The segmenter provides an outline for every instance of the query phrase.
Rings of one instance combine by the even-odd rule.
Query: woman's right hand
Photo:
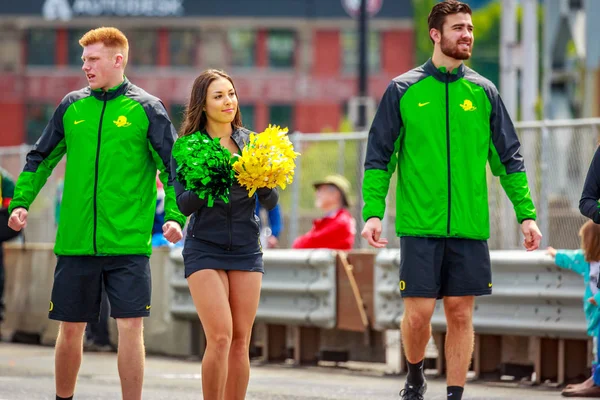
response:
[[[548,255],[552,256],[553,258],[556,257],[557,251],[555,248],[549,246],[546,251]]]

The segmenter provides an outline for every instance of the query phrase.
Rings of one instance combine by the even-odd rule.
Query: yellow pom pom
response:
[[[263,187],[272,188],[279,186],[283,189],[293,181],[295,165],[294,159],[299,155],[294,149],[287,135],[288,129],[273,125],[269,125],[265,131],[259,134],[251,134],[248,144],[244,148],[241,155],[237,155],[237,160],[233,165],[239,184],[249,189],[249,197],[253,196],[256,190]]]

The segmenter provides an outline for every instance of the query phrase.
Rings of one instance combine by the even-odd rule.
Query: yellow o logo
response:
[[[401,280],[399,284],[399,287],[401,291],[404,291],[405,289],[405,285],[406,287],[405,281]]]

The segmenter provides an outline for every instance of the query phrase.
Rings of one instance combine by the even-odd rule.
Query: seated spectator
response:
[[[350,203],[349,199],[350,191],[350,184],[347,179],[339,175],[329,175],[323,180],[312,184],[315,188],[316,192],[315,206],[323,212],[323,217],[314,221],[312,229],[308,232],[295,240],[292,247],[296,249],[319,248],[325,248],[339,250],[351,250],[354,243],[356,231],[356,222],[348,210]]]

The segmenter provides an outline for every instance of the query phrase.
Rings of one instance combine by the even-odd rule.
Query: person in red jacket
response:
[[[324,212],[324,217],[314,220],[312,230],[294,240],[292,247],[296,249],[321,248],[325,248],[337,250],[351,250],[354,244],[356,229],[356,222],[348,210],[349,204],[350,183],[346,178],[340,175],[329,175],[324,180],[314,183],[316,193],[315,206]]]

